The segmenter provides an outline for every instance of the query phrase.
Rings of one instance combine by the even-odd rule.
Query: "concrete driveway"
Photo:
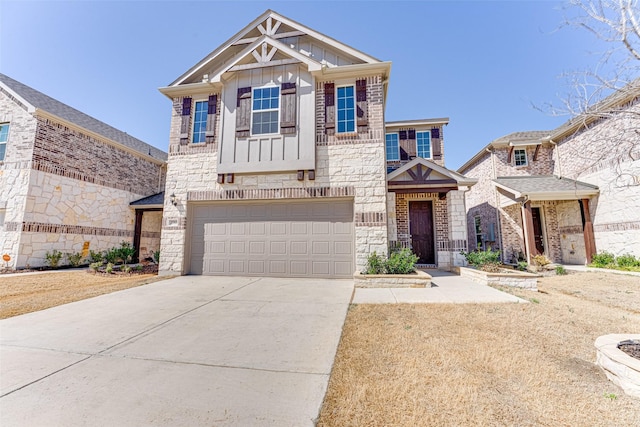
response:
[[[7,426],[264,426],[312,426],[321,406],[353,288],[351,280],[323,280],[185,276],[65,305],[0,321],[0,425]]]

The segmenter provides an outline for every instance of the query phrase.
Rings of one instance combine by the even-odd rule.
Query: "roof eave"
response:
[[[0,80],[0,87],[4,90],[11,94],[11,96],[15,98],[15,99],[26,107],[27,107],[27,112],[31,113],[31,114],[35,113],[36,109],[36,107],[24,98],[9,86],[4,83]]]

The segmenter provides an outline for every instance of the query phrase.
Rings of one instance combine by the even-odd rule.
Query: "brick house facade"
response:
[[[388,192],[384,111],[390,65],[321,34],[271,10],[267,11],[160,92],[173,101],[166,192],[162,230],[160,274],[220,274],[349,277],[357,270],[363,269],[371,252],[387,253],[390,240],[397,241],[395,192]],[[446,191],[458,191],[457,184],[428,194],[422,181],[418,197],[435,201],[438,223],[438,237],[449,250],[452,232],[439,222],[453,212],[464,214],[464,200],[456,197],[456,208],[449,209]],[[406,219],[399,223],[406,242]],[[453,259],[448,252],[442,265],[449,266]],[[452,174],[441,165],[434,164],[441,173]],[[466,224],[460,228],[466,234]]]
[[[639,106],[637,102],[638,88],[633,84],[604,100],[593,108],[594,113],[576,118],[551,131],[520,132],[500,138],[490,143],[457,171],[468,176],[478,178],[478,182],[466,196],[469,242],[470,247],[501,249],[504,262],[514,263],[520,260],[529,260],[532,255],[542,253],[554,262],[572,264],[585,264],[595,252],[608,251],[618,255],[626,253],[640,255],[640,169],[637,130]]]
[[[0,163],[0,252],[9,256],[11,260],[3,263],[3,267],[14,268],[45,266],[45,254],[54,250],[70,253],[104,250],[118,245],[123,241],[132,242],[135,214],[128,204],[136,199],[156,193],[164,187],[165,163],[166,154],[159,150],[8,77],[0,74],[0,125],[6,131]],[[145,216],[140,245],[149,250],[158,250],[161,212]]]

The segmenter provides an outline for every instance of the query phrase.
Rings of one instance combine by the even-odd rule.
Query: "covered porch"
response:
[[[431,161],[418,157],[387,175],[389,224],[388,225],[390,246],[409,247],[419,258],[418,263],[420,267],[446,269],[464,265],[464,258],[459,252],[467,250],[467,227],[464,194],[476,181],[449,170]]]
[[[589,263],[596,252],[592,215],[593,203],[589,202],[600,193],[598,187],[587,183],[553,175],[541,176],[498,177],[492,181],[499,195],[502,218],[501,229],[504,249],[513,251],[515,246],[523,248],[527,263],[531,263],[533,256],[544,255],[553,262],[573,264]]]
[[[160,250],[160,242],[162,223],[162,219],[164,200],[164,191],[132,202],[129,207],[135,210],[135,217],[133,246],[135,250],[134,259],[135,262],[149,258],[153,258],[153,253]]]

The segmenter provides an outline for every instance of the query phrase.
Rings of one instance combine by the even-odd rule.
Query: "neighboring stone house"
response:
[[[640,152],[640,138],[636,132],[640,123],[637,86],[633,85],[606,99],[591,109],[591,113],[572,119],[555,130],[514,133],[493,141],[461,167],[457,171],[479,180],[466,197],[469,243],[470,247],[501,249],[504,262],[514,263],[521,259],[529,261],[533,255],[542,254],[554,262],[572,264],[585,264],[597,252],[608,251],[618,255],[630,253],[640,257]]]
[[[443,167],[442,120],[384,124],[384,111],[390,65],[272,11],[267,11],[161,91],[173,101],[170,141],[160,267],[161,274],[213,274],[326,277],[347,277],[364,268],[371,252],[387,253],[390,241],[415,246],[419,240],[421,262],[445,268],[461,261],[457,254],[466,244],[466,220],[462,192],[473,182]],[[413,212],[422,228],[412,234],[407,217]],[[405,157],[388,155],[392,149],[410,151]],[[409,136],[415,147],[407,146]]]
[[[45,266],[45,253],[57,250],[64,253],[98,251],[120,245],[122,241],[135,242],[143,254],[159,248],[160,226],[162,213],[158,211],[135,215],[136,209],[153,209],[154,206],[129,206],[138,199],[157,193],[163,189],[166,171],[166,153],[0,73],[0,255],[6,255],[11,260],[1,262],[2,267],[15,268]]]

